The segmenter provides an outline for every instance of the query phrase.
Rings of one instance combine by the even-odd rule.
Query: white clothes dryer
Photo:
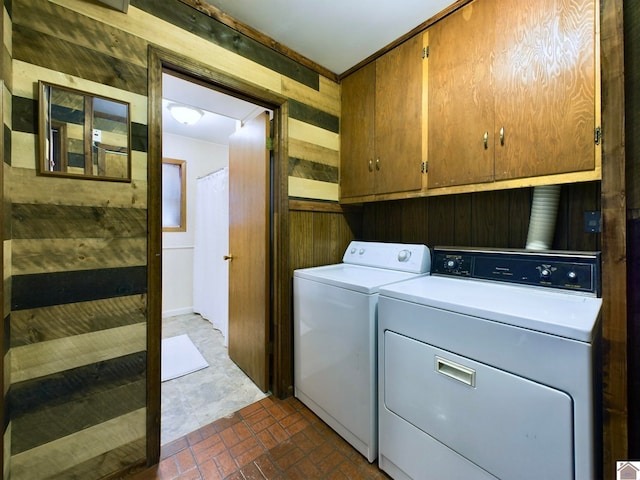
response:
[[[582,252],[547,252],[482,250],[435,247],[431,276],[381,288],[379,303],[379,467],[396,479],[440,480],[445,479],[485,480],[577,480],[601,478],[601,461],[600,310],[599,253]]]
[[[431,259],[429,249],[423,245],[352,241],[343,256],[343,263],[295,270],[293,279],[294,321],[294,395],[371,462],[376,459],[378,450],[377,411],[377,310],[379,287],[429,274]]]

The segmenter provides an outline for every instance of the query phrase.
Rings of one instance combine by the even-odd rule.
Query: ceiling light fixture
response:
[[[205,113],[202,110],[198,108],[180,104],[175,103],[171,103],[167,107],[175,120],[186,125],[192,125],[199,121]]]

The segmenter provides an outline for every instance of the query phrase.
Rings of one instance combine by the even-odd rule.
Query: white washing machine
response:
[[[431,276],[384,287],[379,292],[379,467],[397,479],[446,480],[500,479],[505,480],[580,480],[601,478],[600,334],[599,257],[598,253],[504,251],[434,248]]]
[[[383,243],[354,241],[350,243],[340,264],[295,270],[293,282],[294,317],[294,395],[371,462],[377,458],[377,314],[378,290],[382,286],[428,274],[430,267],[430,251],[425,245]]]

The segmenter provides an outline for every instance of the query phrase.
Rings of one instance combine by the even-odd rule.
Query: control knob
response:
[[[459,262],[457,259],[453,258],[450,258],[445,260],[445,269],[449,270],[453,270],[457,268],[459,266]]]
[[[409,250],[405,249],[399,252],[397,258],[399,262],[407,262],[410,258],[411,257],[411,253]]]
[[[540,278],[543,280],[547,280],[551,278],[551,271],[550,269],[546,267],[542,267],[540,270]]]
[[[572,283],[576,283],[578,280],[578,275],[576,271],[574,270],[570,270],[567,274],[567,280]]]

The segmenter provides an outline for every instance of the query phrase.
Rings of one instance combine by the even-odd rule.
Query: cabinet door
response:
[[[499,34],[496,39],[494,69],[496,122],[496,159],[495,180],[590,170],[595,168],[594,130],[595,126],[595,0],[504,0],[496,14],[496,30]],[[500,131],[504,127],[504,142],[500,142]]]
[[[375,99],[376,77],[375,63],[371,63],[342,80],[341,146],[340,179],[340,197],[353,197],[373,194],[374,185],[374,151]]]
[[[432,26],[429,31],[429,77],[428,82],[429,102],[428,133],[429,137],[428,154],[429,163],[428,174],[428,188],[487,182],[492,181],[494,172],[494,109],[491,79],[491,59],[494,40],[494,0],[483,0],[471,3]]]
[[[418,190],[422,187],[421,173],[422,153],[422,60],[421,56],[422,44],[422,35],[417,35],[379,58],[376,62],[376,123],[375,127],[376,167],[375,193],[388,193]]]

